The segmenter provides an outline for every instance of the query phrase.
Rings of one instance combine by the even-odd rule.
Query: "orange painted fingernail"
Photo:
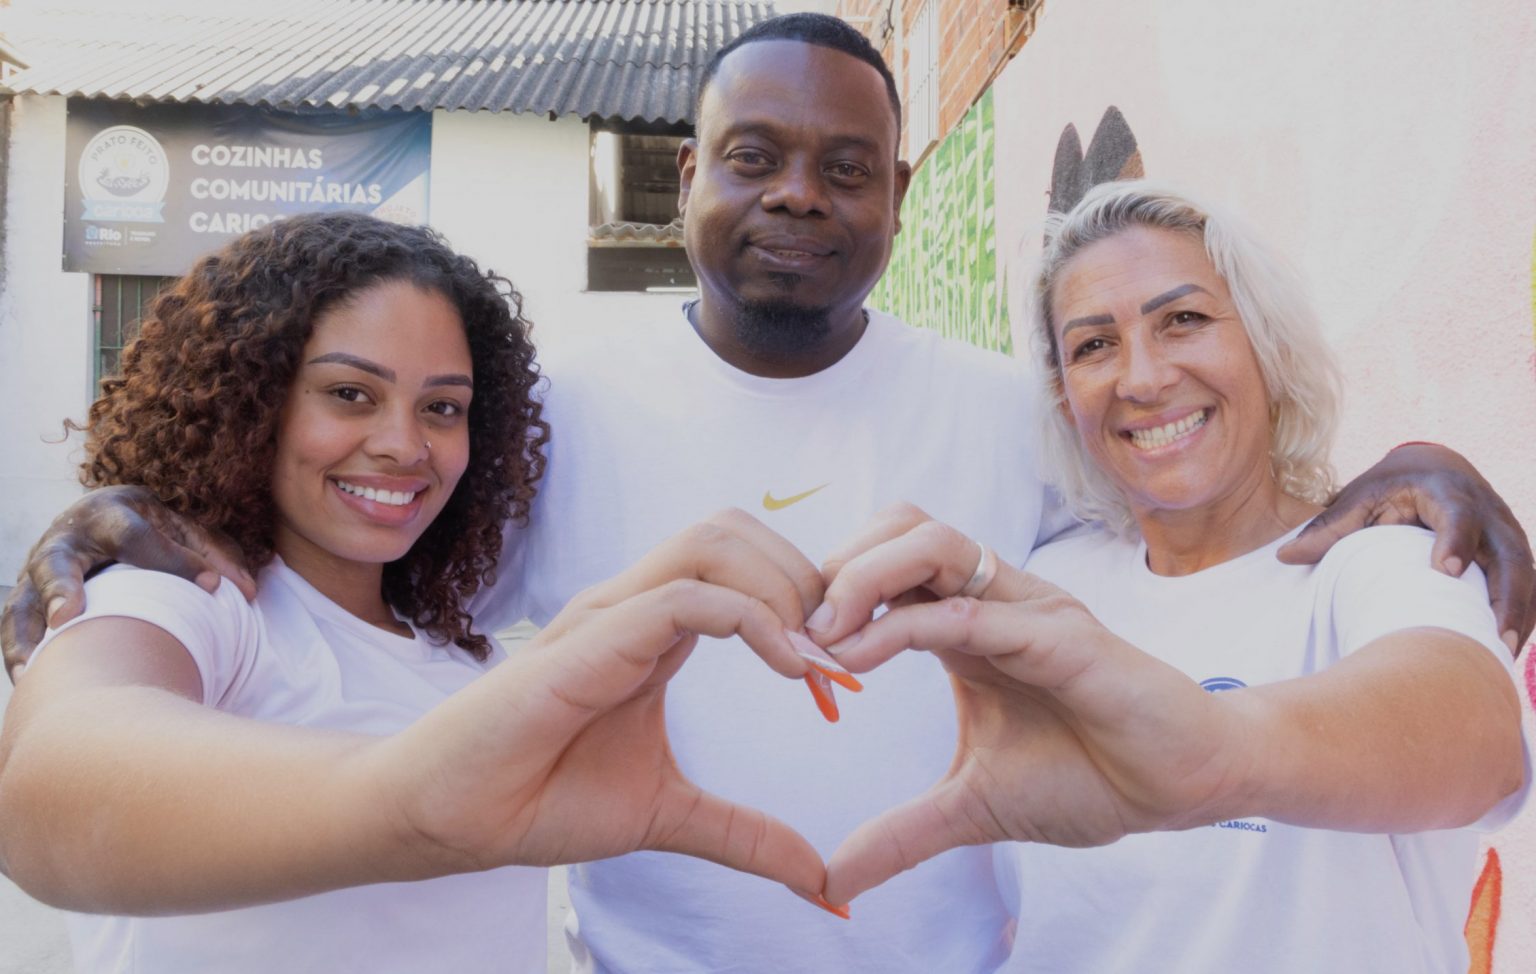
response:
[[[839,718],[839,713],[831,683],[823,673],[817,669],[813,669],[805,675],[804,679],[819,710],[826,720],[830,722],[837,722]]]
[[[862,692],[864,685],[848,671],[840,667],[834,668],[823,661],[814,658],[806,657],[808,662],[818,671],[832,682],[852,692]]]
[[[817,893],[812,901],[818,906],[827,911],[845,920],[850,919],[850,911],[848,905],[835,906],[826,900],[824,896]]]
[[[799,656],[833,682],[853,692],[860,692],[865,688],[851,673],[812,641],[803,635],[787,629],[786,634],[791,644]]]
[[[845,920],[850,919],[849,907],[845,905],[840,907],[832,905],[821,893],[811,893],[787,886],[795,895],[816,906]]]

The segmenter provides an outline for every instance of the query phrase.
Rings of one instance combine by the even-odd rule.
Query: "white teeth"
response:
[[[336,480],[337,485],[344,491],[371,501],[390,506],[403,506],[411,502],[416,497],[416,492],[389,491],[380,491],[371,487],[357,486],[341,480]]]
[[[1129,435],[1133,445],[1140,449],[1147,450],[1159,448],[1168,445],[1185,436],[1206,423],[1210,410],[1201,410],[1187,416],[1180,420],[1156,428],[1130,431]]]

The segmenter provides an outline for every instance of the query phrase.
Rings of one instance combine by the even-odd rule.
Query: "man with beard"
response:
[[[681,205],[700,294],[671,326],[604,335],[601,355],[571,345],[543,362],[552,382],[545,409],[554,432],[532,524],[512,533],[498,582],[474,608],[479,628],[492,630],[526,616],[544,622],[578,591],[632,563],[656,543],[721,506],[746,508],[816,561],[887,505],[906,500],[974,537],[985,537],[1014,565],[1062,523],[1047,507],[1029,448],[1039,430],[1029,383],[1017,362],[914,329],[863,304],[887,264],[911,167],[897,159],[901,104],[889,69],[862,35],[837,18],[802,14],[767,20],[718,52],[700,85],[696,138],[680,150]],[[852,923],[811,909],[773,884],[684,857],[644,852],[571,868],[568,936],[581,971],[975,972],[992,970],[1007,955],[1010,921],[994,882],[990,850],[975,846],[941,854],[860,897]],[[925,654],[904,654],[867,677],[864,695],[844,699],[845,722],[821,722],[797,688],[764,679],[752,654],[704,639],[667,691],[668,731],[680,770],[705,790],[758,807],[791,824],[827,856],[860,822],[925,790],[948,769],[958,724],[944,670]],[[1365,521],[1392,498],[1412,507],[1403,481],[1427,479],[1421,471],[1407,477],[1377,473],[1344,520]],[[1529,563],[1514,522],[1469,526],[1452,515],[1463,553],[1487,530]],[[51,581],[23,594],[30,605],[63,593],[65,615],[76,595]],[[163,563],[192,578],[207,561],[175,551]],[[56,562],[89,562],[88,545],[55,542]],[[1526,629],[1524,596],[1501,619]],[[1491,494],[1455,498],[1468,513]],[[1530,592],[1527,574],[1507,581],[1509,591]],[[823,686],[814,690],[829,716],[837,711]],[[808,629],[825,628],[831,620],[810,616]],[[1458,470],[1453,495],[1470,481]]]
[[[998,542],[1000,555],[1019,563],[1035,543],[1044,495],[1027,450],[1035,429],[1029,389],[1016,362],[909,327],[863,304],[887,263],[911,167],[897,160],[899,99],[883,63],[860,33],[833,18],[794,16],[767,22],[721,52],[698,98],[697,135],[680,150],[681,208],[700,293],[673,325],[604,336],[601,356],[568,345],[547,357],[550,463],[531,524],[514,549],[517,597],[475,607],[482,624],[548,618],[576,592],[718,506],[745,508],[817,562],[880,508],[908,500]],[[665,855],[633,855],[571,868],[569,937],[581,971],[988,971],[1004,958],[1007,918],[985,848],[943,855],[859,899],[852,922],[814,911],[762,880]],[[924,790],[948,768],[957,724],[948,681],[935,661],[914,653],[869,676],[864,695],[844,698],[841,723],[822,721],[801,689],[763,681],[741,649],[704,640],[667,690],[668,731],[679,766],[696,784],[792,822],[825,856],[861,821]]]

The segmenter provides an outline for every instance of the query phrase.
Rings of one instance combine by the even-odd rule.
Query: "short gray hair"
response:
[[[1334,491],[1334,473],[1329,462],[1341,396],[1340,373],[1314,311],[1293,268],[1232,217],[1186,196],[1142,181],[1104,183],[1092,189],[1069,213],[1051,213],[1046,220],[1044,248],[1033,276],[1028,308],[1036,360],[1043,366],[1046,425],[1042,446],[1046,475],[1055,482],[1074,513],[1084,520],[1101,522],[1125,536],[1136,534],[1135,520],[1123,495],[1090,458],[1062,406],[1066,398],[1051,306],[1064,266],[1086,246],[1138,226],[1187,234],[1201,240],[1214,267],[1228,287],[1260,367],[1270,403],[1272,473],[1284,493],[1315,503],[1326,503]]]

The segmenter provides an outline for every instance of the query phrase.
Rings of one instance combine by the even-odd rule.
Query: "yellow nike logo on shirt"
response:
[[[777,499],[772,496],[771,491],[765,492],[762,503],[765,510],[774,511],[782,509],[798,502],[814,494],[829,485],[829,482],[801,493],[781,499]]]

